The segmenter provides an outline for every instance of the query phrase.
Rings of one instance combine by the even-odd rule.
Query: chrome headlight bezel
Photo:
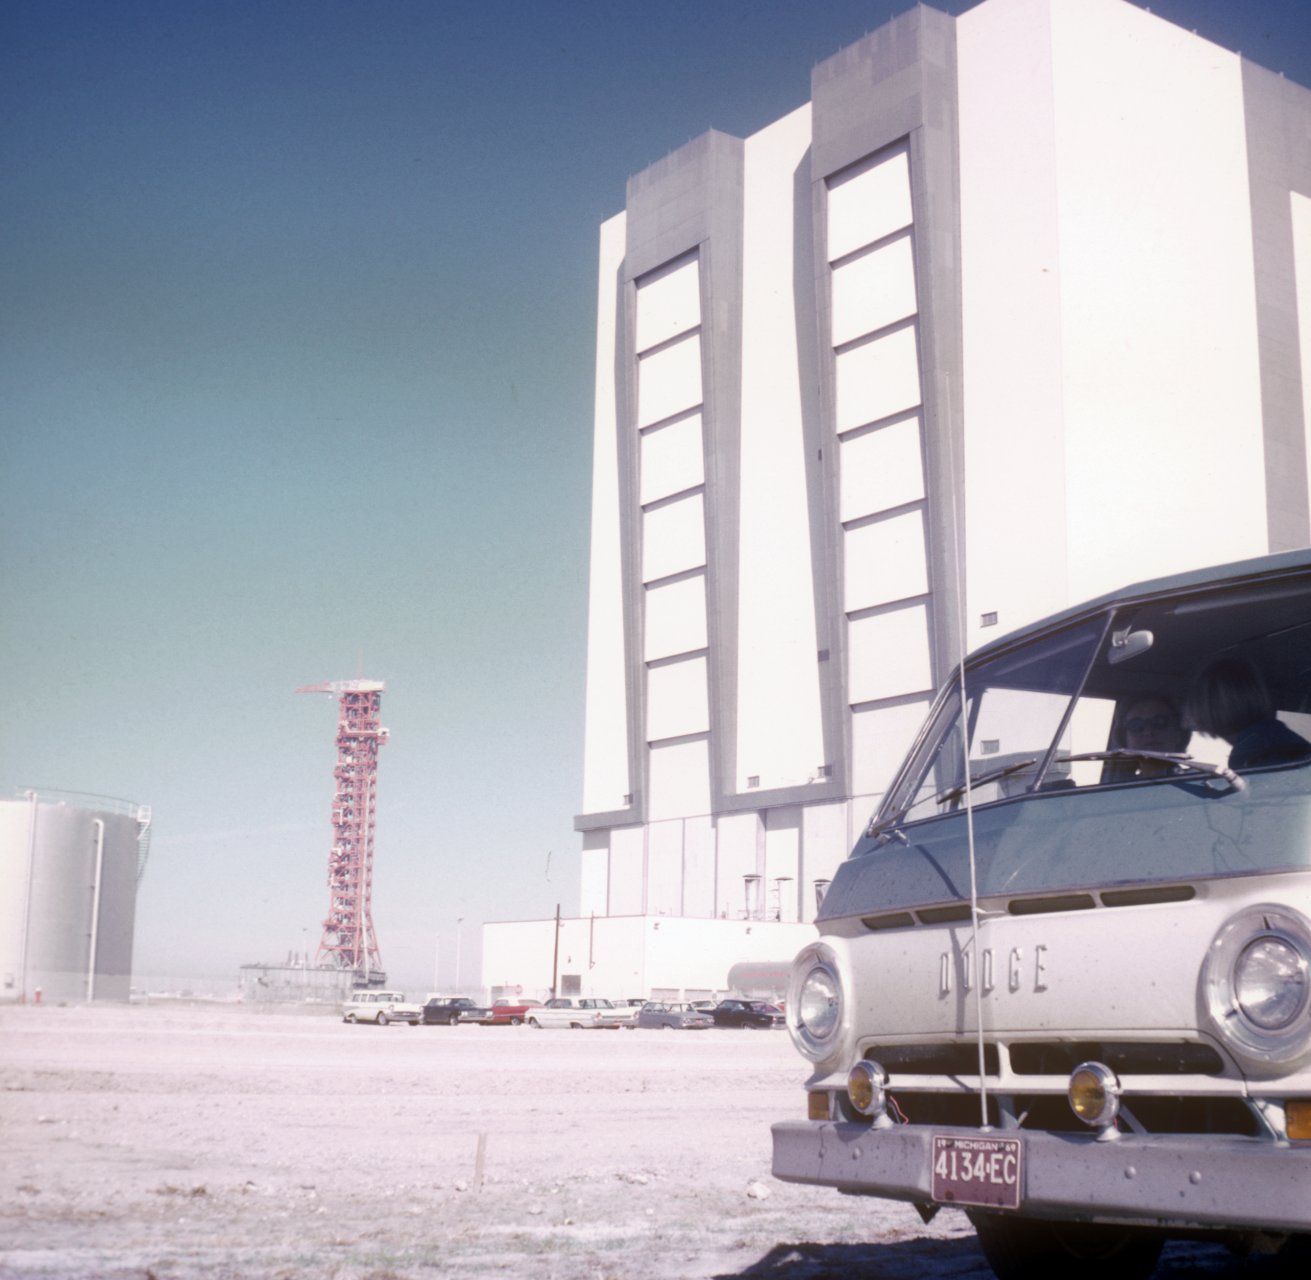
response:
[[[786,1009],[788,1030],[798,1050],[817,1063],[831,1056],[840,1041],[846,1018],[846,999],[839,966],[833,950],[824,943],[812,943],[803,949],[794,960],[789,982]],[[812,988],[827,986],[832,994],[825,1007],[822,1015],[808,1019],[804,1011],[808,986]]]
[[[1204,1008],[1220,1038],[1244,1067],[1256,1074],[1276,1074],[1311,1057],[1311,922],[1293,909],[1277,904],[1260,904],[1243,910],[1225,922],[1210,945],[1201,973],[1201,991]],[[1253,1000],[1244,994],[1244,969],[1256,946],[1269,943],[1292,958],[1293,1010],[1286,1016],[1267,1022],[1252,1012]]]

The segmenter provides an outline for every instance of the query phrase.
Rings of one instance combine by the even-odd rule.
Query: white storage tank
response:
[[[0,800],[0,999],[31,1002],[129,998],[137,887],[145,866],[150,830],[150,808],[125,801],[54,791],[27,791],[17,798]]]

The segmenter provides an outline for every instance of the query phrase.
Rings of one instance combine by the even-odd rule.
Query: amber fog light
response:
[[[1076,1116],[1090,1126],[1109,1134],[1116,1120],[1119,1109],[1120,1083],[1114,1073],[1106,1066],[1097,1062],[1086,1062],[1076,1067],[1071,1074],[1067,1092],[1070,1104]]]
[[[1291,1140],[1311,1140],[1311,1099],[1290,1100],[1286,1105],[1286,1125],[1287,1137]]]
[[[877,1119],[886,1116],[887,1099],[886,1095],[887,1073],[877,1062],[862,1060],[852,1067],[848,1075],[847,1090],[852,1106],[859,1114]]]

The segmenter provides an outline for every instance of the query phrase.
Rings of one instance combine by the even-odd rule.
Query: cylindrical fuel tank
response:
[[[0,999],[57,1001],[129,998],[137,887],[150,811],[139,805],[96,798],[65,799],[58,793],[41,792],[0,801]]]

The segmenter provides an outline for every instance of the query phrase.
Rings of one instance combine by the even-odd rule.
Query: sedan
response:
[[[428,1001],[423,1007],[423,1024],[428,1025],[445,1025],[454,1026],[463,1020],[477,1020],[489,1012],[466,996],[454,998],[435,998]],[[465,1014],[475,1015],[466,1019]]]
[[[709,1013],[695,1008],[689,1003],[647,1002],[638,1014],[636,1024],[638,1028],[671,1029],[706,1029],[714,1026],[714,1021]]]
[[[620,1025],[608,1000],[593,998],[581,999],[555,998],[536,1008],[528,1010],[526,1020],[531,1027],[538,1028],[562,1027],[576,1029],[604,1027],[614,1028]]]
[[[766,1002],[729,999],[721,1002],[710,1012],[715,1026],[754,1029],[781,1028],[785,1026],[786,1018],[784,1012],[775,1005]]]

